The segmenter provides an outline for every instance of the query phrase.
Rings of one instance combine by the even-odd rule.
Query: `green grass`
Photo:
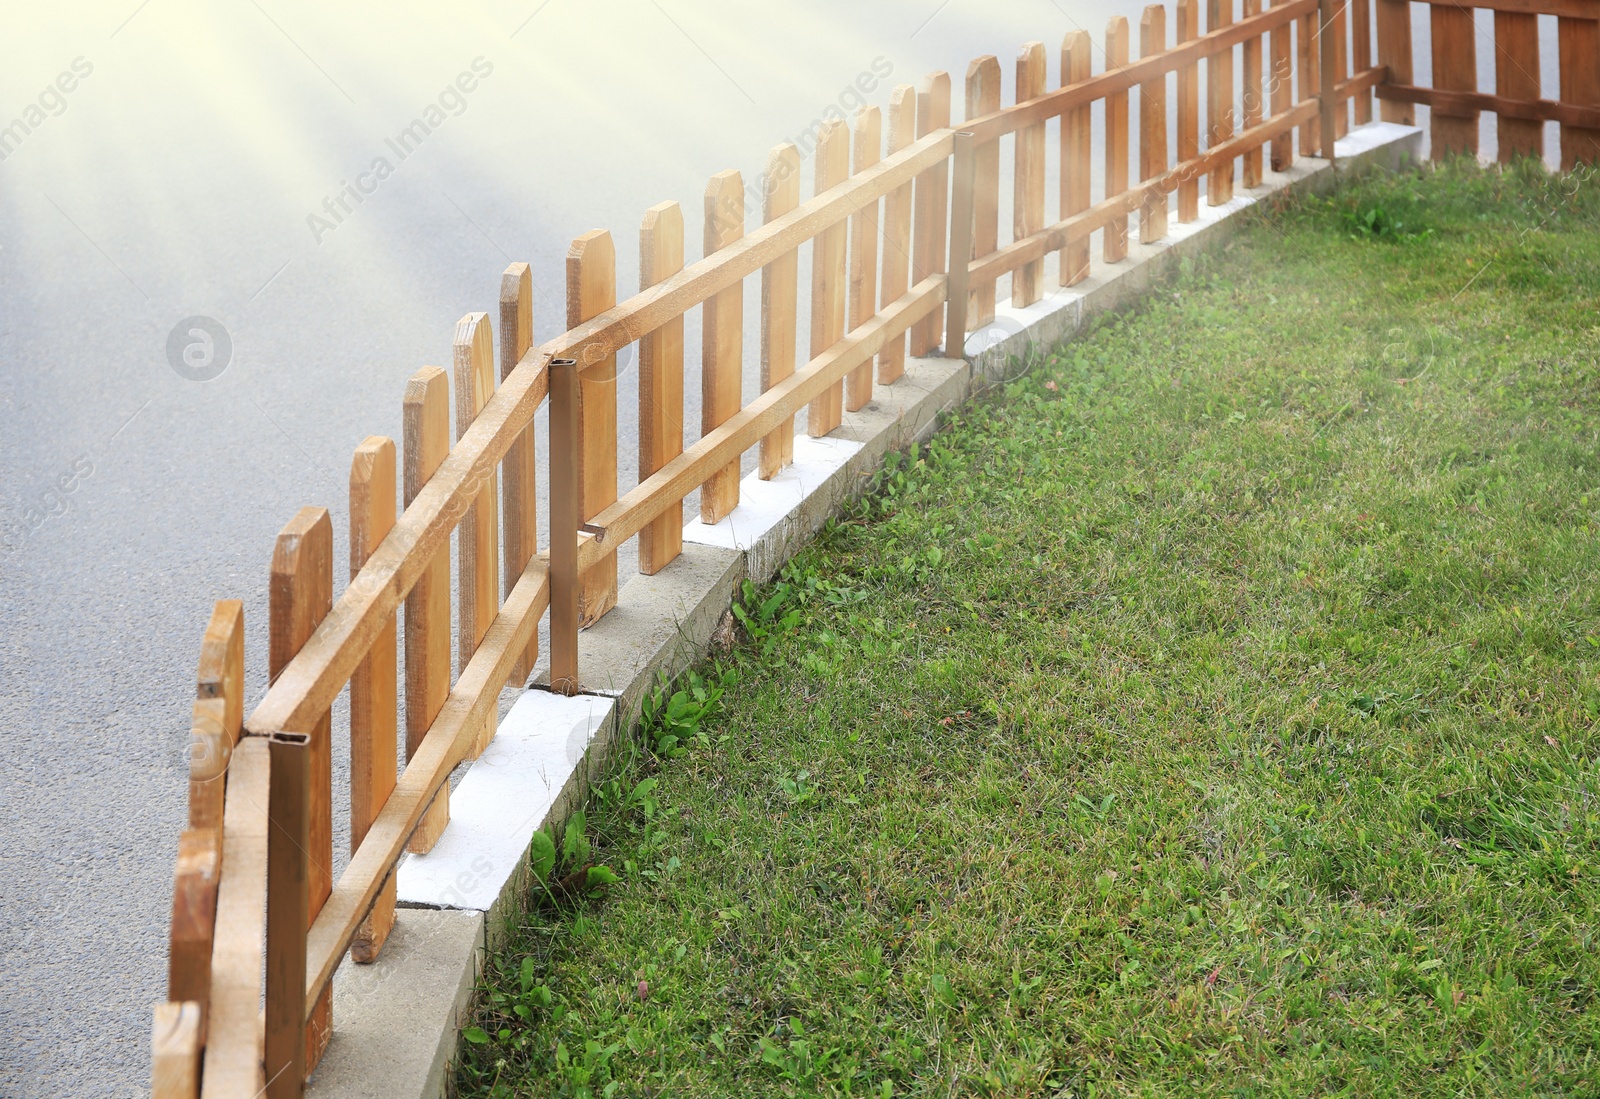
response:
[[[1329,199],[1262,211],[1235,241],[954,419],[932,444],[889,467],[872,495],[790,564],[782,583],[751,594],[739,643],[661,714],[589,807],[586,839],[552,878],[600,862],[618,883],[533,897],[491,973],[456,1079],[465,1095],[851,1096],[1578,1095],[1600,1094],[1600,848],[1600,546],[1600,312],[1600,182],[1456,166],[1419,175],[1355,179]]]

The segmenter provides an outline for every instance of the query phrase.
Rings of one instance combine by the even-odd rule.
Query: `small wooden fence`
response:
[[[876,106],[822,126],[814,153],[814,198],[800,202],[800,152],[790,144],[771,151],[760,226],[746,231],[743,182],[734,171],[713,176],[705,197],[705,258],[685,267],[682,210],[670,201],[647,210],[641,227],[641,292],[617,304],[613,239],[603,230],[577,238],[567,256],[568,331],[532,347],[530,267],[513,263],[501,281],[498,348],[487,312],[463,317],[454,337],[455,441],[451,444],[450,375],[424,366],[405,385],[402,442],[371,436],[355,452],[350,475],[349,586],[333,601],[334,535],[326,508],[303,508],[279,534],[270,565],[270,688],[245,721],[242,604],[219,602],[203,638],[194,712],[188,826],[180,841],[172,915],[168,1001],[154,1008],[154,1093],[163,1096],[298,1096],[332,1034],[331,978],[347,952],[357,964],[377,959],[395,917],[394,867],[404,850],[428,851],[448,822],[449,772],[489,744],[503,685],[529,677],[548,608],[551,685],[578,690],[577,632],[617,603],[617,549],[637,534],[641,572],[656,573],[681,552],[683,499],[698,488],[703,519],[714,523],[738,505],[740,458],[757,447],[762,478],[792,461],[795,415],[807,407],[809,434],[823,437],[903,373],[907,355],[960,354],[964,335],[993,317],[998,277],[1009,274],[1012,304],[1025,307],[1044,296],[1044,259],[1056,252],[1062,286],[1087,277],[1094,231],[1108,263],[1126,256],[1131,213],[1145,242],[1166,236],[1172,193],[1179,223],[1198,218],[1202,175],[1212,206],[1261,181],[1264,161],[1281,170],[1314,150],[1331,159],[1332,139],[1371,117],[1374,89],[1390,118],[1428,101],[1445,147],[1470,147],[1461,112],[1496,109],[1506,123],[1553,116],[1573,131],[1571,157],[1593,158],[1595,9],[1600,0],[1495,0],[1526,60],[1530,11],[1560,14],[1562,50],[1586,51],[1587,76],[1562,75],[1563,104],[1537,100],[1537,88],[1505,81],[1493,98],[1456,91],[1472,53],[1453,3],[1434,6],[1436,90],[1411,86],[1407,4],[1376,0],[1381,64],[1372,66],[1368,0],[1242,0],[1210,0],[1203,33],[1197,0],[1179,0],[1172,20],[1159,4],[1143,11],[1135,61],[1128,20],[1110,20],[1103,72],[1092,76],[1088,34],[1065,36],[1056,90],[1047,90],[1045,46],[1030,42],[1016,58],[1017,103],[1002,108],[1000,62],[988,55],[967,68],[963,128],[951,128],[952,79],[942,72],[892,90],[886,118]],[[350,685],[351,861],[332,879],[331,707]],[[639,484],[619,497],[616,354],[639,344]],[[683,447],[683,316],[703,309],[701,439]],[[741,402],[743,279],[760,276],[760,395]],[[549,398],[549,555],[536,552],[534,412]],[[798,358],[798,249],[809,242],[812,261],[807,358]],[[1105,195],[1090,196],[1091,104],[1104,101]],[[1014,157],[1011,242],[999,243],[1001,139]],[[1129,183],[1129,94],[1139,109],[1138,183]],[[1055,158],[1059,219],[1046,222],[1047,164]],[[456,530],[456,635],[452,638],[451,534]],[[398,765],[402,647],[406,764]],[[1049,156],[1046,123],[1059,119],[1059,153]],[[1208,70],[1203,145],[1198,70]],[[1176,127],[1177,164],[1168,164],[1168,121]]]

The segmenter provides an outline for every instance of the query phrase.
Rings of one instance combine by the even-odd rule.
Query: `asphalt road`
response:
[[[801,136],[833,105],[852,113],[859,98],[886,105],[890,86],[945,68],[959,86],[969,58],[998,54],[1010,102],[1013,56],[1024,39],[1045,40],[1055,81],[1057,43],[1077,26],[1100,38],[1107,16],[1140,6],[1070,0],[742,3],[731,0],[494,0],[472,5],[315,4],[305,0],[124,0],[111,4],[5,6],[0,36],[12,49],[0,80],[0,124],[17,117],[27,124],[0,137],[0,771],[0,1095],[129,1095],[147,1088],[149,1004],[163,997],[171,866],[184,813],[188,714],[198,642],[214,598],[245,600],[250,702],[264,690],[267,567],[275,532],[304,503],[330,507],[342,548],[349,453],[369,433],[398,437],[402,384],[423,363],[448,366],[453,322],[470,310],[494,311],[500,272],[513,259],[533,264],[536,339],[564,328],[564,255],[571,238],[594,227],[614,231],[623,294],[637,286],[636,228],[644,209],[667,198],[683,203],[690,259],[699,255],[701,193],[710,174],[734,166],[754,180],[771,145]],[[746,394],[755,392],[755,280],[747,297]],[[622,386],[622,454],[635,451],[631,373]],[[698,407],[691,357],[689,408]]]

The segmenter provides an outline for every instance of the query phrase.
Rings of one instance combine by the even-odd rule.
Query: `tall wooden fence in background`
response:
[[[270,687],[245,721],[242,604],[219,602],[203,637],[194,711],[188,827],[181,836],[172,912],[168,1000],[154,1008],[154,1092],[160,1096],[298,1096],[332,1034],[331,978],[347,953],[356,964],[378,959],[394,919],[394,868],[404,850],[428,851],[449,822],[447,776],[491,741],[501,687],[530,675],[547,609],[554,689],[578,691],[577,632],[617,604],[617,549],[637,534],[641,572],[657,573],[681,552],[683,499],[699,489],[703,519],[717,521],[738,505],[741,456],[757,448],[762,478],[792,462],[795,416],[805,407],[810,435],[824,436],[904,372],[907,355],[961,354],[965,334],[992,319],[1001,275],[1017,307],[1040,300],[1051,255],[1064,287],[1087,277],[1095,232],[1105,263],[1125,258],[1132,214],[1146,243],[1199,216],[1201,177],[1211,206],[1313,152],[1331,159],[1332,139],[1371,118],[1374,91],[1391,119],[1429,102],[1439,149],[1472,148],[1466,120],[1479,109],[1501,113],[1502,150],[1537,151],[1529,121],[1560,120],[1565,160],[1595,159],[1597,0],[1495,0],[1497,33],[1525,69],[1491,97],[1473,92],[1471,26],[1453,3],[1433,6],[1435,88],[1412,85],[1407,3],[1363,0],[1241,0],[1182,0],[1145,9],[1137,29],[1111,19],[1098,75],[1088,34],[1067,34],[1051,89],[1045,45],[1029,42],[1015,60],[1016,102],[1003,107],[1000,61],[982,56],[966,70],[962,127],[951,128],[953,81],[943,72],[892,90],[886,115],[876,106],[822,125],[813,154],[813,198],[800,201],[800,150],[786,144],[771,151],[759,226],[748,227],[739,173],[715,175],[705,193],[704,258],[686,266],[682,209],[663,202],[642,217],[640,292],[617,303],[614,240],[602,229],[579,236],[566,256],[567,331],[533,347],[530,267],[514,263],[502,275],[496,342],[489,313],[468,314],[455,330],[452,370],[423,366],[404,388],[402,441],[370,436],[355,452],[350,473],[349,585],[334,602],[335,534],[326,508],[305,507],[281,530],[270,561]],[[350,687],[351,861],[335,882],[332,863],[331,707]],[[619,496],[616,354],[639,345],[638,486]],[[703,310],[701,437],[684,447],[684,314]],[[1532,12],[1560,16],[1562,101],[1539,100]],[[742,401],[743,279],[760,278],[760,394]],[[534,412],[550,401],[548,554],[536,552]],[[1105,186],[1098,202],[1090,192],[1091,104],[1104,102]],[[1000,156],[1014,157],[1011,240],[1000,243]],[[808,339],[800,355],[798,249],[811,248]],[[1130,95],[1140,117],[1136,181],[1130,180]],[[1168,127],[1175,129],[1178,163],[1168,164]],[[1208,92],[1202,112],[1197,72],[1205,66]]]

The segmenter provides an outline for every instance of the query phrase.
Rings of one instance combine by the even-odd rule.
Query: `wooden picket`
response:
[[[1478,91],[1470,8],[1431,3],[1433,87],[1415,87],[1407,0],[1233,0],[1197,0],[1144,9],[1136,61],[1123,17],[1107,26],[1104,70],[1094,75],[1088,34],[1066,34],[1053,87],[1041,42],[1026,43],[1017,60],[1016,103],[1001,107],[1000,63],[982,56],[967,68],[962,129],[950,128],[950,77],[941,71],[891,90],[887,115],[874,105],[818,126],[812,198],[801,201],[801,150],[779,145],[768,157],[760,226],[746,229],[746,192],[738,172],[720,173],[705,192],[705,259],[685,266],[682,210],[672,201],[650,208],[640,226],[640,293],[618,304],[613,239],[605,229],[579,236],[566,257],[567,329],[540,346],[533,343],[531,266],[513,262],[499,281],[499,367],[488,313],[468,313],[454,334],[454,445],[448,374],[426,366],[405,387],[402,446],[372,435],[354,452],[350,480],[350,585],[332,601],[332,524],[325,508],[302,508],[276,540],[269,587],[269,689],[246,722],[243,604],[218,602],[205,633],[191,716],[188,819],[174,872],[167,999],[152,1012],[152,1089],[157,1096],[298,1096],[331,1036],[331,978],[341,962],[378,959],[394,921],[396,864],[404,851],[428,852],[449,825],[449,774],[484,749],[494,732],[499,690],[532,676],[548,609],[550,688],[572,694],[605,674],[579,667],[577,633],[617,605],[617,549],[638,535],[641,573],[661,573],[682,555],[682,500],[699,490],[704,520],[723,520],[738,506],[740,461],[756,448],[763,479],[793,462],[795,415],[806,407],[810,434],[828,435],[906,372],[907,355],[950,354],[996,315],[996,280],[1010,275],[1013,307],[1043,299],[1047,256],[1058,253],[1058,286],[1089,278],[1094,233],[1108,263],[1125,258],[1131,215],[1146,245],[1166,239],[1173,191],[1180,223],[1197,220],[1202,176],[1211,206],[1253,187],[1300,155],[1327,157],[1344,129],[1369,120],[1375,95],[1385,121],[1409,120],[1416,102],[1431,107],[1436,156],[1476,149],[1476,115],[1496,112],[1501,159],[1543,154],[1542,123],[1559,122],[1563,165],[1595,162],[1600,140],[1600,9],[1590,0],[1482,0],[1495,13],[1495,94]],[[332,879],[331,708],[350,685],[351,861]],[[638,485],[618,493],[618,354],[636,343],[640,352]],[[701,438],[684,445],[684,317],[703,309]],[[744,279],[761,277],[760,394],[742,402]],[[549,398],[549,551],[539,554],[534,416]],[[1560,96],[1541,99],[1538,14],[1557,17]],[[1013,148],[1012,240],[999,244],[999,157],[1006,138]],[[802,361],[797,339],[799,249],[811,247],[810,344]],[[1104,103],[1105,195],[1093,202],[1089,169],[1094,103]],[[406,767],[397,773],[397,665],[403,637]],[[1141,112],[1137,183],[1129,183],[1129,94]],[[1059,217],[1047,222],[1045,193],[1052,166],[1058,173]],[[459,542],[457,603],[451,606],[451,538]],[[1198,90],[1200,65],[1209,75],[1203,143]],[[1058,153],[1046,148],[1048,126],[1059,125]]]

